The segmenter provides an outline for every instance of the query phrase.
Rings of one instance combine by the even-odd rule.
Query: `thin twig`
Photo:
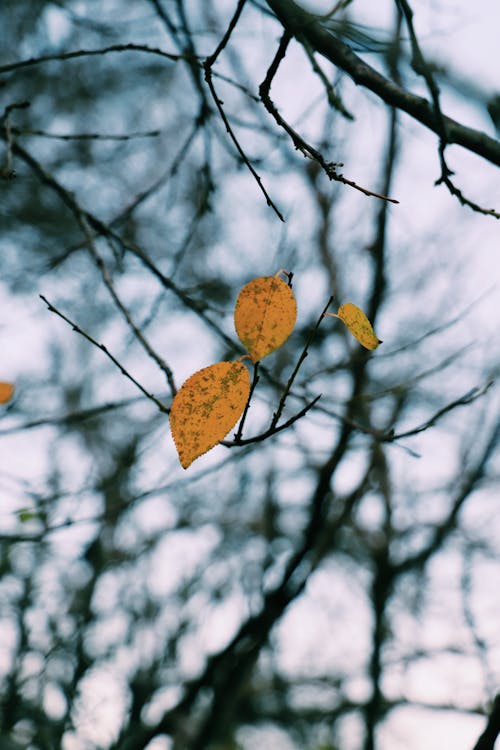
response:
[[[46,131],[28,128],[11,127],[12,133],[22,136],[35,136],[66,141],[77,140],[102,140],[125,141],[133,139],[155,137],[161,135],[162,131],[158,129],[149,131],[135,132],[124,134],[88,133],[69,134],[59,133],[51,133]]]
[[[314,327],[310,332],[304,347],[298,359],[295,367],[286,385],[282,395],[277,409],[273,416],[270,427],[271,430],[275,428],[282,414],[286,400],[290,392],[292,386],[300,368],[303,362],[308,355],[308,350],[321,323],[329,307],[333,300],[333,296],[331,296],[322,311]]]
[[[461,397],[451,402],[439,410],[431,417],[421,424],[414,428],[398,433],[393,430],[384,431],[343,416],[327,407],[323,406],[319,406],[319,411],[344,423],[346,423],[357,431],[372,437],[378,442],[389,443],[394,443],[399,440],[405,438],[418,434],[434,426],[444,415],[460,406],[467,405],[471,403],[486,393],[495,381],[489,381],[485,386],[472,389]],[[405,446],[399,446],[417,457],[421,456]]]
[[[226,130],[242,159],[245,164],[253,176],[265,197],[267,205],[272,208],[281,221],[285,222],[284,217],[271,198],[264,186],[260,176],[250,162],[239,142],[228,120],[223,108],[223,104],[217,94],[213,83],[211,70],[209,66],[205,66],[205,78],[214,101],[225,126]]]
[[[244,426],[250,405],[251,400],[256,387],[259,381],[258,368],[259,370],[259,362],[254,363],[254,368],[252,381],[249,394],[239,425],[238,429],[234,436],[235,441],[241,441]]]
[[[4,65],[0,66],[0,75],[27,67],[33,66],[52,61],[62,61],[75,58],[104,55],[109,53],[118,52],[136,51],[143,52],[163,57],[171,61],[177,61],[188,57],[183,54],[175,54],[164,51],[158,48],[140,44],[129,43],[125,44],[117,44],[106,47],[91,50],[87,49],[83,49],[67,52],[54,53],[37,57],[33,57]]]
[[[377,198],[397,204],[397,200],[365,188],[337,173],[338,163],[326,161],[322,154],[305,140],[281,115],[270,98],[270,87],[280,65],[286,54],[287,48],[292,36],[289,31],[285,29],[274,58],[270,65],[263,82],[260,84],[259,91],[263,104],[279,126],[289,135],[296,149],[306,157],[311,158],[319,164],[329,179],[349,186],[368,196]]]
[[[318,76],[324,87],[329,105],[336,110],[346,118],[351,121],[355,119],[351,112],[348,111],[339,95],[335,91],[332,84],[321,67],[318,63],[308,42],[304,38],[303,43],[303,47],[309,60],[314,73]]]
[[[239,142],[230,124],[223,107],[223,103],[217,94],[213,81],[213,76],[212,67],[220,53],[224,49],[228,42],[230,36],[235,27],[243,9],[246,0],[239,0],[234,14],[222,39],[213,53],[205,59],[203,64],[205,79],[210,91],[212,97],[223,122],[226,130],[245,165],[253,176],[266,199],[267,205],[272,208],[281,221],[284,222],[284,217],[273,201],[263,185],[261,178],[249,160]]]
[[[113,354],[112,354],[105,345],[99,342],[75,323],[48,301],[48,300],[43,294],[38,295],[46,305],[49,311],[55,314],[71,326],[72,330],[79,334],[103,352],[107,356],[126,378],[127,378],[150,400],[154,403],[162,413],[169,414],[169,409],[163,403],[147,390],[130,374]]]
[[[235,27],[239,19],[245,4],[247,0],[238,0],[237,6],[229,24],[221,40],[214,51],[205,61],[205,65],[211,68],[216,61],[220,53],[224,50]]]
[[[467,405],[484,395],[494,383],[493,379],[481,387],[475,387],[459,398],[448,404],[439,410],[431,417],[422,424],[414,428],[407,431],[395,434],[390,432],[382,435],[380,439],[385,442],[388,442],[412,436],[420,433],[435,425],[437,421],[447,413],[460,406]]]
[[[278,426],[268,428],[265,432],[250,438],[231,441],[221,441],[221,444],[227,447],[231,447],[244,445],[248,445],[254,443],[261,442],[274,435],[288,428],[297,421],[307,414],[308,411],[314,407],[323,394],[319,394],[301,410],[290,418],[285,422]]]
[[[457,198],[462,205],[467,206],[476,212],[500,219],[500,213],[493,209],[486,209],[467,198],[451,179],[453,172],[446,162],[445,151],[448,141],[444,117],[440,104],[440,92],[431,70],[425,59],[420,47],[413,23],[413,11],[407,0],[395,0],[404,17],[409,34],[412,54],[411,63],[415,72],[424,78],[429,92],[434,110],[436,122],[436,130],[439,137],[439,143],[438,152],[441,170],[441,176],[435,181],[435,185],[444,184],[450,193]]]

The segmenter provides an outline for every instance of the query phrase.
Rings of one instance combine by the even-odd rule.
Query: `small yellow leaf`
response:
[[[14,387],[11,383],[5,382],[0,382],[0,403],[5,403],[9,401],[12,397],[14,392]]]
[[[362,310],[352,303],[345,303],[339,307],[338,316],[345,324],[354,337],[365,347],[370,350],[376,349],[381,342],[376,335],[370,322]]]
[[[291,289],[283,280],[275,276],[258,277],[251,281],[242,288],[237,299],[234,315],[235,326],[238,336],[250,355],[253,361],[257,362],[280,347],[290,335],[295,325],[297,310],[295,298]]]
[[[247,368],[240,361],[234,362],[221,362],[202,369],[188,378],[173,399],[170,412],[170,422],[172,434],[182,467],[187,469],[194,460],[218,444],[236,423],[242,414],[248,399],[250,390],[250,380]]]

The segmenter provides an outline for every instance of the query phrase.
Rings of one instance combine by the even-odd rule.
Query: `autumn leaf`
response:
[[[328,316],[337,317],[342,320],[354,337],[367,349],[373,350],[379,346],[382,342],[376,335],[370,322],[362,310],[352,303],[348,302],[340,306],[337,314],[331,313],[324,313]]]
[[[238,296],[235,308],[234,317],[235,326],[238,336],[254,362],[259,361],[280,347],[290,335],[295,325],[297,311],[295,298],[291,289],[283,280],[276,276],[257,277],[243,287]]]
[[[171,406],[170,422],[172,434],[182,467],[187,469],[194,460],[218,444],[234,426],[242,414],[248,399],[250,390],[250,380],[247,368],[239,361],[234,362],[220,362],[200,370],[187,379],[174,398]]]
[[[11,383],[5,382],[0,382],[0,403],[6,403],[12,398],[14,391],[14,387]]]

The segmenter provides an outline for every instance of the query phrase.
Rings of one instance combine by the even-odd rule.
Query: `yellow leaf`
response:
[[[241,341],[249,353],[253,361],[257,362],[280,347],[290,335],[295,325],[297,311],[295,298],[291,289],[283,280],[275,276],[268,276],[254,279],[244,286],[238,296],[235,308],[234,317],[236,331]]]
[[[345,324],[354,337],[365,347],[370,350],[376,349],[381,342],[376,335],[370,322],[362,310],[352,303],[345,303],[339,307],[338,316]]]
[[[234,362],[221,362],[202,369],[187,379],[174,398],[171,406],[170,421],[172,434],[182,467],[187,469],[194,460],[212,448],[224,438],[241,416],[249,396],[250,388],[250,380],[247,368],[240,361]]]
[[[9,401],[12,397],[14,392],[14,387],[11,383],[5,382],[0,382],[0,403],[5,403]]]

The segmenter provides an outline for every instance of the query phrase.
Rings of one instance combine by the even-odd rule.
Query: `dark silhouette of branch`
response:
[[[488,720],[486,728],[479,738],[473,749],[474,750],[494,750],[494,747],[496,739],[500,733],[500,694],[496,695]]]
[[[221,40],[212,54],[206,58],[205,63],[206,67],[212,68],[221,52],[224,50],[237,24],[247,0],[238,0],[236,8],[233,15]]]
[[[238,140],[230,124],[223,107],[223,103],[218,96],[213,83],[211,67],[205,63],[205,79],[209,88],[210,92],[218,110],[226,130],[238,152],[242,160],[256,181],[266,200],[267,205],[273,210],[281,221],[285,221],[284,217],[271,198],[263,184],[260,176],[250,162]]]
[[[282,431],[287,429],[304,416],[314,407],[321,397],[321,393],[303,407],[300,411],[278,426],[272,425],[265,431],[255,436],[248,438],[236,438],[232,441],[221,441],[221,444],[227,447],[241,446],[261,442]]]
[[[133,139],[137,139],[155,137],[161,135],[162,131],[158,129],[147,131],[134,132],[121,134],[97,133],[80,133],[76,134],[64,133],[53,133],[42,130],[27,128],[11,127],[12,134],[24,136],[34,136],[57,140],[68,141],[102,140],[107,141],[128,141]]]
[[[241,441],[244,427],[249,408],[250,408],[251,400],[256,387],[259,381],[259,377],[258,373],[259,367],[259,362],[255,362],[253,368],[253,375],[249,394],[248,399],[246,404],[241,418],[239,424],[238,429],[234,437],[235,442]]]

